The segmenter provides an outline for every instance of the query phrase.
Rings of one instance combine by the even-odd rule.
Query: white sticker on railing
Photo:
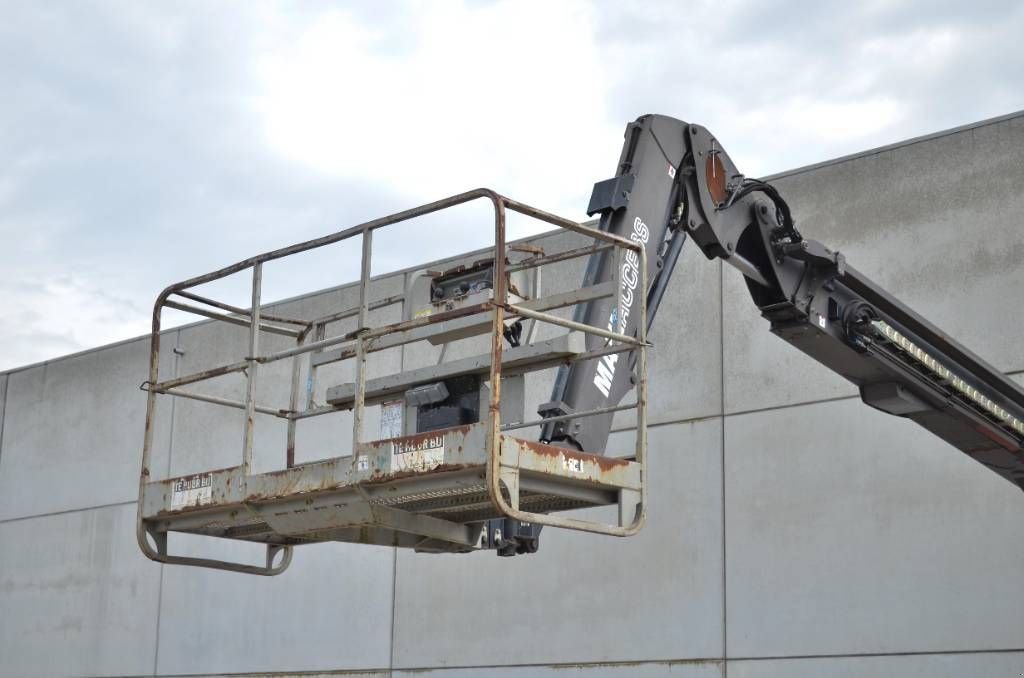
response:
[[[195,506],[201,506],[212,502],[212,474],[208,473],[174,479],[172,486],[171,508],[176,509]]]
[[[582,460],[578,458],[567,457],[563,453],[562,458],[563,469],[570,472],[583,473],[583,467]]]
[[[427,471],[443,464],[445,447],[444,434],[421,436],[414,442],[406,441],[396,441],[392,443],[391,472],[410,471]]]
[[[381,404],[380,434],[379,439],[387,439],[401,436],[403,432],[403,420],[404,400],[395,400],[391,401],[387,401]]]

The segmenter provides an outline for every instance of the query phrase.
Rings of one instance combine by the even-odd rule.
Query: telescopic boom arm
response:
[[[638,317],[630,312],[639,294],[647,293],[647,324],[652,324],[684,241],[689,236],[709,259],[721,259],[743,274],[749,293],[773,333],[858,386],[862,401],[878,410],[912,420],[1024,490],[1024,390],[848,264],[842,254],[800,234],[786,202],[771,184],[744,177],[708,129],[664,116],[645,115],[628,125],[616,176],[595,185],[587,214],[600,214],[600,229],[646,245],[648,289],[638,291],[638,259],[628,256],[617,262],[606,252],[590,257],[583,285],[619,279],[619,297],[578,305],[573,320],[635,336]],[[561,367],[549,402],[538,409],[543,417],[560,417],[542,427],[541,441],[598,454],[604,453],[612,424],[612,413],[572,419],[573,412],[617,406],[632,387],[633,363],[631,354],[614,354]],[[538,548],[539,528],[504,520],[506,540],[498,555],[532,552]],[[599,348],[604,339],[590,334],[587,349]]]
[[[912,420],[1013,483],[1024,488],[1024,392],[1015,383],[849,265],[842,254],[800,234],[787,204],[772,185],[743,176],[708,129],[663,116],[647,115],[630,124],[616,178],[596,184],[588,212],[601,214],[600,228],[647,243],[650,281],[648,323],[652,322],[685,236],[691,237],[709,259],[720,258],[743,274],[750,294],[772,332],[858,386],[863,402],[879,410]],[[542,414],[616,405],[629,389],[630,367],[604,358],[562,368],[550,403],[542,407]],[[611,424],[610,415],[548,424],[542,438],[593,452],[603,452]],[[592,304],[580,310],[577,317],[595,326],[618,325],[627,334],[635,331],[634,319],[627,316],[635,290],[628,260],[622,263],[620,292],[624,318],[615,318],[615,299]],[[595,256],[587,269],[588,282],[611,280],[610,258]]]

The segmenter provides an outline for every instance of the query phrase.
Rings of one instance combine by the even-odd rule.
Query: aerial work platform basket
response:
[[[402,547],[431,552],[470,552],[487,546],[487,521],[498,518],[617,536],[631,536],[643,527],[646,501],[646,298],[638,294],[636,337],[580,323],[551,312],[613,296],[620,305],[620,265],[613,266],[613,279],[558,293],[541,295],[539,270],[544,266],[598,254],[618,263],[628,252],[635,252],[641,277],[647,272],[643,245],[524,205],[486,189],[478,189],[261,255],[168,287],[158,297],[154,306],[146,423],[139,491],[137,537],[142,552],[155,561],[266,575],[279,574],[290,565],[292,546],[333,540]],[[458,297],[413,313],[410,286],[401,299],[371,299],[372,238],[375,230],[479,199],[494,205],[494,256],[467,269],[478,280],[482,271],[489,285],[463,286]],[[361,237],[361,264],[357,305],[311,318],[287,317],[264,308],[261,299],[264,263]],[[176,477],[153,479],[153,442],[158,406],[168,395],[244,412],[239,465]],[[526,373],[618,353],[634,354],[634,400],[629,403],[539,419],[524,416],[522,378]],[[248,343],[238,359],[188,375],[160,378],[161,318],[165,307],[248,328]],[[513,432],[536,429],[546,422],[602,415],[636,409],[636,444],[621,456],[591,454],[513,436]],[[463,425],[417,431],[412,423],[419,391],[445,380],[469,377],[481,382],[478,420]],[[445,348],[436,364],[368,378],[367,357],[374,352],[424,342],[441,346],[489,333],[489,350],[485,354],[444,361]],[[320,460],[296,464],[297,426],[311,418],[352,412],[352,453],[317,450]],[[266,563],[256,564],[171,554],[168,533],[184,533],[266,544]],[[582,235],[587,244],[555,253],[505,243],[506,209]],[[254,472],[253,455],[256,417],[278,418],[287,426],[287,443],[278,470]],[[261,367],[287,359],[292,367],[286,408],[256,402]],[[197,294],[193,288],[251,270],[251,306],[241,308]],[[325,402],[315,403],[310,391],[322,366],[346,361],[354,366],[354,380],[327,388]],[[367,407],[392,407],[402,423],[389,436],[374,440],[364,432]],[[243,398],[231,399],[191,389],[193,385],[230,375],[242,380]],[[403,321],[370,326],[370,311],[392,302],[404,305]],[[597,506],[617,506],[617,521],[600,522],[561,512]],[[269,333],[295,341],[289,348],[261,354],[261,336]],[[537,324],[559,326],[565,332],[544,340],[534,339]],[[509,324],[526,321],[531,329],[509,342]],[[342,319],[356,319],[355,331],[330,333]],[[189,455],[213,455],[214,450],[189,450]]]

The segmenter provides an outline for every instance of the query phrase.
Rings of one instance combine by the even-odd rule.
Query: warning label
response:
[[[385,402],[381,404],[380,439],[385,439],[398,437],[402,435],[404,400],[394,400]]]
[[[201,506],[212,502],[212,474],[207,473],[175,479],[172,484],[171,509],[177,509],[195,506]]]
[[[414,442],[395,441],[392,445],[391,471],[427,471],[441,465],[444,461],[444,434],[425,436]]]

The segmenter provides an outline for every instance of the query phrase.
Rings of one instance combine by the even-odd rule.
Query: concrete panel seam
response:
[[[159,563],[160,572],[159,570],[157,597],[154,645],[153,670],[151,675],[158,676],[158,668],[160,637],[160,628],[162,599],[164,580],[164,573],[165,563]]]
[[[1024,652],[1024,648],[1014,648],[980,649],[921,651],[881,652],[818,654],[788,655],[760,655],[729,657],[727,661],[753,661],[834,659],[857,658],[912,657],[971,655],[1015,654]]]
[[[729,417],[746,415],[750,414],[777,411],[814,405],[826,403],[853,400],[859,399],[859,395],[850,395],[848,396],[836,396],[827,398],[774,405],[757,408],[751,408],[725,413],[723,416]]]
[[[392,593],[391,616],[390,641],[389,654],[389,670],[394,670],[395,650],[395,637],[397,606],[397,558],[398,550],[396,546],[392,551]]]
[[[398,552],[397,548],[392,548],[392,597],[390,621],[391,625],[390,630],[390,636],[389,659],[388,663],[389,671],[393,670],[395,657],[395,640],[397,605],[397,556]],[[402,287],[405,292],[406,298],[408,298],[410,279],[409,271],[402,274]],[[404,371],[405,367],[405,361],[406,347],[403,346],[399,353],[399,369]],[[402,318],[406,318],[405,300],[401,301],[402,311]]]
[[[349,677],[362,676],[375,676],[390,675],[390,670],[382,668],[376,669],[307,670],[299,671],[264,672],[233,672],[154,674],[121,674],[114,677],[103,674],[96,674],[80,676],[75,678],[153,678],[157,676],[161,678],[300,678],[304,676],[314,677],[329,676]]]
[[[527,668],[568,669],[621,668],[648,666],[718,666],[722,664],[722,659],[709,659],[661,660],[648,660],[617,662],[598,662],[539,664],[515,664],[430,667],[393,669],[397,672],[411,672],[428,674],[434,672],[443,673],[455,671],[481,669]],[[393,675],[390,669],[372,669],[280,671],[276,672],[245,672],[189,673],[159,674],[159,678],[211,678],[215,676],[219,678],[291,678],[331,676],[347,677]],[[117,678],[153,678],[148,674],[122,675]],[[91,675],[79,678],[110,678],[109,676]]]
[[[532,668],[571,669],[608,668],[623,668],[647,666],[721,666],[726,662],[720,657],[669,659],[650,659],[630,661],[530,663],[483,664],[463,665],[394,667],[393,672],[415,672],[420,673],[445,672],[464,670],[515,668],[519,669]]]
[[[722,620],[722,656],[723,660],[722,673],[723,678],[727,678],[729,664],[725,661],[728,657],[727,581],[728,577],[727,562],[726,492],[727,486],[726,477],[725,384],[725,340],[724,317],[724,266],[719,260],[719,328],[720,350],[720,411],[722,415],[720,423],[721,524],[722,536],[721,540],[722,606],[721,616]]]
[[[10,382],[9,377],[5,375],[2,376],[5,380],[3,393],[2,404],[0,404],[0,462],[2,462],[4,424],[6,417],[6,411],[7,398]]]
[[[0,520],[0,525],[39,518],[43,518],[68,514],[98,510],[115,507],[129,505],[137,505],[137,500],[132,500],[96,505],[63,510],[9,518]]]

